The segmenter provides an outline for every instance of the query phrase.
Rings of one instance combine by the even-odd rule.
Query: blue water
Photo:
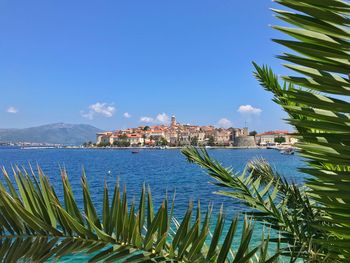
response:
[[[82,197],[80,185],[80,177],[83,166],[90,186],[90,190],[97,207],[101,207],[104,180],[112,188],[117,180],[126,185],[129,197],[138,196],[143,183],[148,184],[151,188],[155,205],[159,205],[167,192],[171,196],[176,190],[175,216],[181,218],[187,207],[189,200],[200,200],[203,208],[209,203],[213,203],[216,212],[223,203],[225,213],[230,217],[246,209],[238,202],[212,193],[219,189],[210,184],[211,179],[196,165],[188,163],[179,150],[141,150],[139,154],[131,154],[131,150],[97,149],[22,149],[0,148],[0,165],[5,167],[10,171],[11,165],[20,165],[28,168],[28,162],[34,166],[38,163],[58,191],[59,196],[61,187],[59,167],[65,167],[68,173],[73,190],[79,203],[81,203]],[[243,170],[245,164],[254,157],[262,157],[269,161],[285,177],[298,183],[303,183],[304,175],[296,170],[303,165],[302,159],[297,155],[281,155],[278,151],[261,149],[248,149],[244,150],[230,149],[211,149],[208,153],[226,166],[232,166],[238,172]]]

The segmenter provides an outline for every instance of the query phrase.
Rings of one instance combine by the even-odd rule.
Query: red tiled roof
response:
[[[143,136],[139,134],[127,134],[125,135],[129,138],[140,138]]]

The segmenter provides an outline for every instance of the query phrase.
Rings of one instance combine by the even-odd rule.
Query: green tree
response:
[[[99,147],[107,147],[112,145],[108,142],[102,142],[97,145]]]
[[[286,142],[286,141],[285,137],[280,136],[282,137],[276,137],[274,140],[275,143],[282,143]]]
[[[168,145],[168,141],[163,136],[157,141],[157,145],[160,146],[167,146]]]
[[[128,147],[130,146],[130,142],[124,139],[120,140],[118,140],[114,142],[114,145],[118,147]]]
[[[84,142],[82,146],[85,147],[90,147],[94,145],[92,142],[93,141],[87,141],[89,142]]]
[[[128,138],[127,134],[123,134],[119,136],[119,139],[124,140],[126,140]]]
[[[215,145],[215,141],[214,136],[209,136],[208,140],[209,138],[208,142],[208,146],[214,146]]]
[[[199,137],[195,136],[191,138],[191,145],[193,146],[197,146],[198,144],[198,138]]]
[[[119,140],[114,141],[113,145],[119,147],[128,147],[130,146],[130,142],[127,140],[128,138],[127,134],[123,134],[119,136],[118,139]]]
[[[254,131],[249,132],[249,136],[254,136],[254,138],[257,134],[257,131],[254,130]]]

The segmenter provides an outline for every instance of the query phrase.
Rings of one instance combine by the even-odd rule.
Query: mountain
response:
[[[85,124],[76,124],[54,123],[56,124],[51,124],[28,128],[20,129],[0,129],[0,142],[20,142],[43,143],[57,144],[72,145],[79,145],[85,142],[90,141],[95,142],[96,138],[96,133],[101,131],[101,130],[93,126]]]

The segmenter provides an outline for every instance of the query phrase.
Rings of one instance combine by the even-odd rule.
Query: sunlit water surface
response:
[[[12,165],[22,165],[27,168],[29,163],[33,166],[39,165],[50,179],[60,197],[62,197],[59,167],[65,167],[68,173],[72,188],[76,195],[77,202],[81,205],[82,201],[80,182],[82,167],[85,169],[92,197],[98,209],[101,210],[103,187],[105,179],[111,189],[119,178],[121,183],[126,185],[129,197],[138,197],[143,183],[149,185],[152,191],[155,206],[159,205],[166,194],[172,195],[176,190],[175,215],[179,220],[184,214],[190,200],[200,200],[203,207],[212,202],[216,214],[223,203],[226,216],[231,217],[245,209],[239,202],[225,197],[213,194],[219,188],[209,183],[211,179],[196,165],[188,163],[179,150],[141,150],[139,154],[132,154],[130,150],[98,149],[27,149],[0,148],[0,165],[5,167],[10,171]],[[261,149],[213,149],[208,152],[224,165],[232,167],[235,171],[239,172],[243,170],[246,163],[255,157],[262,157],[269,161],[280,173],[290,180],[301,184],[306,176],[298,172],[297,168],[303,166],[303,159],[297,155],[281,155],[278,151]],[[65,258],[59,262],[85,262],[87,258],[83,255],[73,255]],[[255,241],[260,241],[261,231],[255,231]]]

